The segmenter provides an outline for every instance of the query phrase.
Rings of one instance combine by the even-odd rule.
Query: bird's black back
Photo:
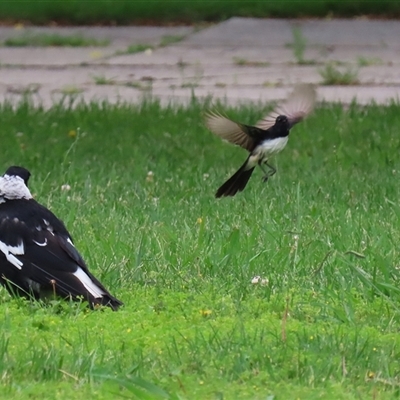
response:
[[[265,130],[257,127],[246,125],[242,126],[246,129],[247,134],[254,139],[254,148],[262,142],[266,140],[270,140],[282,137],[288,136],[290,131],[290,124],[288,120],[285,116],[279,116],[276,120],[275,124],[271,127]]]
[[[16,199],[11,201],[7,201],[0,205],[0,222],[7,218],[12,219],[16,218],[21,221],[23,221],[28,231],[33,231],[44,224],[44,220],[48,221],[49,225],[51,225],[54,231],[63,236],[72,238],[67,230],[63,222],[56,217],[51,211],[37,202],[33,199]],[[11,245],[17,245],[13,243],[12,232],[2,232],[2,235],[10,235],[10,241],[6,241]]]

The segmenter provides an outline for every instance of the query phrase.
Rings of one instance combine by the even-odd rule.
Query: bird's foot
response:
[[[268,175],[264,175],[262,179],[262,180],[264,183],[267,182],[270,176]]]

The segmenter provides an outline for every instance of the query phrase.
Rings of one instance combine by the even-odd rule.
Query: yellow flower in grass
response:
[[[209,317],[212,313],[212,311],[208,309],[204,309],[206,310],[200,310],[201,315],[204,317]]]
[[[74,138],[78,135],[77,134],[76,130],[70,130],[68,133],[68,137],[73,138]]]
[[[370,370],[367,374],[367,377],[370,379],[374,379],[375,375],[375,373],[371,371]]]

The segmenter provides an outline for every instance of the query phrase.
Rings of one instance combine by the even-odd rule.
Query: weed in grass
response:
[[[79,94],[85,91],[84,90],[84,89],[80,87],[73,85],[65,85],[60,89],[56,91],[59,92],[64,95],[71,95],[71,96]]]
[[[30,46],[41,47],[55,46],[60,47],[78,47],[101,46],[106,46],[109,44],[109,40],[100,40],[91,38],[87,38],[81,35],[73,35],[65,36],[58,34],[37,34],[28,33],[21,35],[6,39],[3,44],[9,47],[26,47]]]
[[[292,30],[293,42],[287,46],[292,47],[294,56],[297,64],[302,65],[309,65],[316,64],[314,60],[305,59],[305,54],[307,43],[307,41],[303,34],[300,26],[293,26]]]
[[[273,82],[269,81],[264,81],[262,85],[265,87],[279,87],[284,85],[284,83],[281,79],[277,79],[279,80]]]
[[[233,61],[235,65],[239,65],[242,66],[246,65],[247,61],[245,58],[237,57],[233,57]]]
[[[383,64],[383,60],[378,57],[369,57],[359,56],[357,59],[357,65],[360,67],[365,67],[370,66],[381,65]]]
[[[116,83],[116,79],[114,78],[108,78],[104,75],[93,75],[92,78],[93,82],[97,85],[115,85]]]
[[[145,80],[143,81],[130,81],[125,83],[125,86],[134,88],[142,91],[147,93],[147,94],[151,93],[153,86],[152,82],[154,81],[152,80]]]
[[[160,43],[159,42],[159,47],[163,47],[167,46],[171,44],[177,43],[181,41],[185,38],[185,35],[166,35],[162,37]]]
[[[170,44],[176,43],[184,39],[185,36],[178,36],[169,35],[162,37],[162,38],[160,42],[157,46],[154,46],[146,44],[132,44],[128,46],[126,50],[120,51],[117,52],[116,55],[133,54],[141,52],[143,52],[149,55],[150,55],[155,48],[164,47],[169,45]]]
[[[194,89],[194,88],[198,87],[200,82],[203,77],[204,73],[203,68],[200,63],[196,63],[191,71],[191,75],[189,76],[185,75],[185,71],[188,64],[187,64],[180,60],[178,63],[178,68],[181,75],[181,82],[180,87],[185,88],[190,88]]]
[[[238,57],[233,57],[233,61],[235,65],[242,66],[249,66],[264,67],[269,65],[271,64],[267,62],[257,61],[250,61],[246,59]]]
[[[143,89],[143,84],[141,82],[137,81],[129,81],[125,83],[125,86],[130,87],[141,90]]]
[[[40,84],[31,83],[31,84],[19,86],[8,86],[7,88],[7,92],[15,94],[28,95],[38,93],[39,90],[41,86]]]
[[[215,397],[230,399],[281,398],[333,399],[392,398],[398,397],[398,322],[400,317],[399,260],[400,188],[397,184],[400,117],[397,105],[360,107],[353,103],[345,111],[340,104],[319,107],[313,116],[293,128],[287,148],[274,160],[279,172],[265,185],[261,180],[261,170],[250,187],[233,201],[214,200],[214,189],[221,183],[220,166],[225,166],[227,177],[243,154],[240,148],[234,156],[231,148],[206,131],[202,117],[206,104],[194,99],[186,108],[146,101],[139,105],[77,104],[69,108],[59,104],[47,110],[32,107],[29,103],[0,105],[2,141],[2,171],[15,162],[31,169],[34,179],[30,182],[33,195],[65,221],[89,267],[126,305],[117,314],[109,310],[88,311],[79,305],[55,301],[48,305],[12,298],[0,289],[0,385],[2,398],[82,399],[105,400],[138,396],[142,398],[201,399]],[[266,107],[252,104],[224,110],[236,120],[253,121],[265,114]],[[258,275],[264,282],[250,283]]]
[[[342,68],[338,68],[336,63],[331,62],[326,64],[324,68],[319,69],[319,73],[323,79],[322,84],[325,85],[355,85],[359,83],[358,78],[358,71],[353,67],[349,66],[344,69]]]
[[[142,52],[146,52],[150,54],[154,48],[153,46],[144,44],[131,44],[125,49],[127,50],[119,51],[115,54],[117,55],[132,54],[134,54]]]
[[[134,44],[127,47],[126,54],[133,54],[139,52],[143,52],[150,49],[151,51],[153,48],[153,46],[146,45],[140,44]]]
[[[199,86],[199,84],[195,82],[185,82],[181,84],[181,88],[195,88]]]

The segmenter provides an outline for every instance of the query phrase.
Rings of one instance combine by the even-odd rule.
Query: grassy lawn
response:
[[[57,34],[33,34],[29,32],[28,33],[9,38],[4,41],[2,45],[9,47],[26,47],[30,46],[43,47],[51,46],[66,47],[77,47],[100,46],[105,46],[109,44],[109,41],[105,40],[98,40],[90,38],[86,38],[81,35],[73,35],[65,36]]]
[[[88,24],[102,23],[111,24],[152,23],[169,23],[173,22],[188,23],[207,21],[219,21],[233,16],[254,17],[288,17],[292,18],[308,16],[321,17],[329,16],[344,17],[351,17],[357,15],[366,15],[396,17],[400,17],[400,3],[392,0],[373,1],[369,0],[349,0],[343,1],[321,0],[308,0],[304,1],[290,0],[235,0],[215,0],[211,1],[193,0],[184,2],[176,0],[155,0],[143,1],[121,0],[117,1],[107,0],[86,1],[75,0],[42,1],[36,0],[0,0],[0,16],[3,21],[29,21],[36,24],[47,24],[55,21],[59,23]]]
[[[245,160],[246,152],[220,141],[204,128],[201,117],[204,106],[194,103],[186,108],[160,108],[155,102],[132,106],[93,105],[71,110],[56,106],[47,112],[22,105],[14,110],[4,105],[0,110],[2,146],[1,173],[11,164],[23,165],[32,171],[31,189],[37,200],[52,209],[65,222],[93,273],[126,305],[118,312],[103,310],[91,312],[77,304],[57,303],[47,306],[10,298],[4,289],[0,290],[0,399],[105,399],[128,398],[151,399],[382,399],[399,398],[400,343],[399,232],[400,117],[398,106],[361,108],[355,105],[345,112],[340,105],[322,106],[313,116],[293,129],[287,148],[273,162],[279,172],[264,185],[261,171],[256,171],[245,191],[231,199],[214,200],[215,189]],[[265,112],[260,106],[225,110],[230,116],[245,122],[254,122]],[[265,284],[251,284],[252,278],[258,275],[269,281]],[[62,190],[61,185],[70,185],[71,190]]]

